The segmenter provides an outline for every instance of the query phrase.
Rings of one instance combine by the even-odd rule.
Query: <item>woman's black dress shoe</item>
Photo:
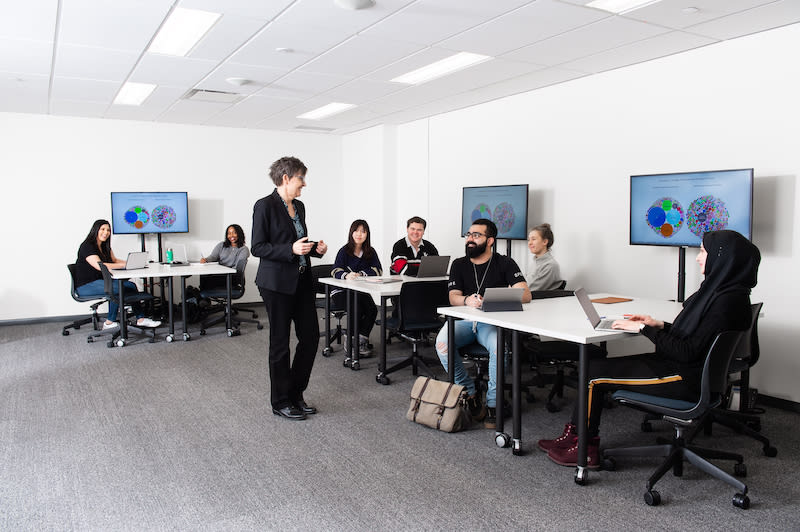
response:
[[[317,413],[317,409],[314,407],[309,405],[302,399],[295,404],[296,408],[300,410],[303,414],[308,415],[312,415]]]
[[[273,408],[273,414],[292,420],[302,420],[306,419],[306,414],[294,405],[290,405],[279,409]]]

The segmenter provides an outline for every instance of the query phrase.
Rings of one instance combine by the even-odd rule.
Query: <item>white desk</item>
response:
[[[173,296],[173,280],[176,276],[181,278],[181,296],[183,316],[183,336],[184,341],[190,340],[187,323],[185,288],[185,279],[190,276],[199,275],[225,274],[227,278],[227,319],[226,326],[230,330],[232,274],[236,273],[236,269],[216,264],[193,264],[177,266],[153,263],[146,268],[131,270],[110,269],[111,277],[118,282],[121,315],[120,320],[120,338],[117,345],[124,346],[127,340],[127,326],[125,312],[123,285],[123,281],[135,278],[152,278],[156,279],[167,278],[168,282],[168,301],[169,333],[165,338],[167,342],[172,342],[174,338]]]
[[[498,353],[502,353],[503,329],[512,330],[512,369],[513,435],[512,450],[514,454],[521,454],[521,402],[519,333],[531,333],[576,343],[579,347],[578,409],[578,434],[579,438],[578,459],[575,482],[583,485],[587,479],[586,458],[587,441],[588,359],[589,361],[587,344],[635,336],[624,332],[594,332],[575,296],[547,299],[539,299],[523,305],[523,312],[484,312],[476,308],[460,306],[439,308],[438,312],[448,317],[448,346],[454,346],[453,323],[456,318],[498,326]],[[595,304],[600,314],[610,317],[626,314],[648,314],[658,319],[669,321],[683,309],[680,303],[652,299],[636,298],[631,301],[611,304]],[[503,433],[502,399],[497,404],[497,418],[496,441],[498,445],[506,447],[509,437]],[[504,384],[504,356],[497,356],[497,389],[502,391]],[[455,355],[455,349],[448,349],[448,370],[450,381],[454,380],[453,362]],[[603,297],[608,294],[596,294],[591,297]]]
[[[347,333],[350,338],[351,354],[344,359],[343,365],[354,370],[360,370],[358,332],[358,320],[352,318],[357,317],[358,307],[357,297],[350,297],[355,292],[365,293],[380,301],[380,351],[378,359],[378,373],[376,377],[376,382],[386,385],[391,382],[385,374],[386,366],[386,303],[390,297],[399,296],[402,284],[408,281],[435,281],[448,280],[447,276],[419,278],[410,276],[394,276],[368,277],[364,279],[400,279],[399,282],[382,283],[365,280],[344,280],[331,277],[318,279],[326,286],[325,300],[326,304],[325,320],[326,328],[326,345],[323,351],[323,356],[330,356],[331,352],[330,343],[330,286],[346,289],[348,294],[347,305],[348,323],[352,322],[353,326],[347,328]],[[352,312],[350,312],[352,299]]]

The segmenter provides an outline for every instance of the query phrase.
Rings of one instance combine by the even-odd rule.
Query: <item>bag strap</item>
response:
[[[437,430],[440,430],[440,426],[443,419],[443,415],[445,408],[445,406],[449,393],[453,386],[453,383],[449,383],[448,387],[446,389],[443,397],[439,405],[438,411]]]
[[[427,386],[431,379],[429,378],[425,378],[423,385],[419,393],[415,403],[413,421],[416,422],[417,415],[419,411],[419,407],[425,390]]]

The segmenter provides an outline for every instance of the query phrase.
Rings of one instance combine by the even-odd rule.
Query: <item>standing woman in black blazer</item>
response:
[[[251,253],[260,259],[256,281],[267,311],[270,328],[268,355],[271,390],[271,403],[274,414],[292,420],[304,420],[307,415],[316,413],[316,409],[305,402],[303,394],[308,385],[319,342],[319,326],[314,302],[315,294],[310,268],[310,256],[323,257],[328,247],[322,240],[315,242],[309,241],[305,218],[305,205],[297,199],[305,185],[306,166],[296,157],[284,157],[271,164],[270,177],[277,187],[271,194],[257,201],[254,207]],[[298,342],[293,361],[289,351],[289,336],[293,321]]]

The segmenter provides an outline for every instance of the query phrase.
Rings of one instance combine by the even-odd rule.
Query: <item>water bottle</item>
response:
[[[168,248],[166,252],[166,257],[167,263],[172,263],[173,261],[173,250],[172,248]]]

